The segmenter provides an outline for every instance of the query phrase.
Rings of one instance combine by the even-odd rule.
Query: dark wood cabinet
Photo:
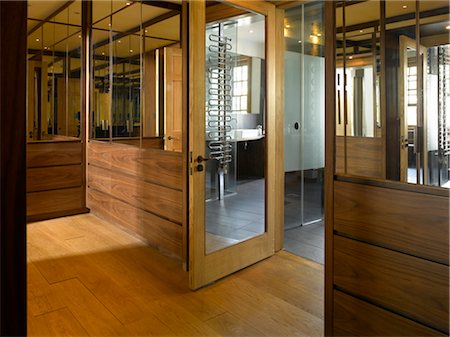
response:
[[[264,178],[265,156],[265,138],[255,140],[237,141],[237,180],[240,180],[250,178]]]

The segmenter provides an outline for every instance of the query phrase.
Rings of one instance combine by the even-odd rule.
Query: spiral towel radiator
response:
[[[224,36],[224,23],[218,23],[218,34],[213,33],[209,35],[210,44],[208,48],[209,53],[208,62],[208,79],[209,87],[208,92],[209,98],[207,103],[208,125],[208,134],[210,155],[210,159],[218,160],[219,165],[218,172],[218,196],[220,200],[224,198],[224,175],[228,173],[228,165],[232,161],[231,124],[232,95],[231,92],[232,88],[231,83],[232,77],[231,73],[232,69],[231,65],[232,59],[230,52],[232,48],[231,41],[229,37]]]

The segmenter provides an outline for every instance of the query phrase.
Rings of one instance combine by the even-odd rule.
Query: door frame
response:
[[[422,54],[425,61],[427,56],[427,48],[419,44],[419,50],[417,50],[418,41],[401,34],[399,38],[399,57],[400,61],[399,74],[399,89],[400,107],[399,111],[400,123],[400,138],[399,142],[400,150],[400,181],[407,182],[408,174],[408,147],[403,146],[408,138],[408,127],[406,115],[406,106],[405,102],[407,95],[406,91],[407,87],[405,84],[407,77],[404,71],[407,60],[407,49],[411,48],[416,51],[417,65],[417,122],[417,127],[421,127],[424,132],[419,132],[418,136],[422,138],[419,142],[422,146],[421,151],[423,151],[423,160],[416,161],[416,163],[420,162],[420,165],[423,170],[423,174],[425,178],[422,184],[427,184],[428,168],[427,148],[426,101],[426,82],[423,80],[426,73],[426,62],[423,63],[421,75],[419,77],[419,65],[421,61],[420,57]],[[417,184],[420,184],[420,176],[418,176],[418,180]],[[418,93],[423,90],[422,94]],[[418,104],[422,105],[421,109]]]
[[[284,10],[277,10],[275,5],[264,1],[249,1],[228,0],[224,3],[264,15],[266,19],[266,170],[266,232],[262,235],[206,255],[205,250],[205,192],[204,187],[205,181],[204,174],[196,170],[197,164],[195,160],[198,156],[205,156],[205,112],[205,53],[200,51],[205,51],[206,17],[206,0],[189,1],[189,126],[188,130],[189,146],[188,154],[189,184],[189,284],[192,289],[197,289],[274,254],[276,248],[281,248],[283,215],[284,174],[283,159],[283,129],[282,106],[283,96],[282,85],[282,73],[276,74],[283,66],[283,54],[284,48],[279,44],[284,41],[282,19]]]
[[[2,163],[1,174],[1,205],[0,238],[1,256],[0,271],[1,277],[0,298],[1,302],[0,315],[0,335],[15,336],[25,336],[27,331],[27,282],[26,239],[26,91],[27,83],[26,79],[27,67],[26,61],[27,45],[27,1],[0,1],[0,21],[3,28],[0,33],[0,71],[1,75],[0,96],[0,143],[1,147],[0,158]]]

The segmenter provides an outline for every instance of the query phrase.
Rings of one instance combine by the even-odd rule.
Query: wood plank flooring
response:
[[[323,266],[285,252],[281,252],[270,258],[195,292],[188,289],[188,274],[183,271],[180,263],[162,255],[127,233],[91,215],[87,214],[28,224],[28,336],[323,336]]]

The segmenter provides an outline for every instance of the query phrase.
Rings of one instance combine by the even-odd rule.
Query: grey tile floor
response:
[[[265,232],[264,191],[264,179],[258,179],[239,182],[236,188],[236,194],[227,196],[222,200],[206,201],[206,231],[212,234],[235,240],[243,241],[261,234]]]
[[[324,225],[323,220],[307,225],[301,226],[302,220],[306,223],[320,219],[323,219],[323,178],[323,170],[314,170],[312,171],[305,171],[303,179],[301,172],[290,172],[285,174],[285,236],[284,249],[292,253],[306,258],[322,264],[324,263]],[[302,201],[303,203],[303,215],[301,208]],[[304,198],[302,199],[302,190]],[[302,180],[304,184],[302,188]]]
[[[284,249],[296,255],[301,256],[321,264],[324,264],[324,222],[322,221],[312,224],[289,229],[285,229]]]
[[[259,179],[238,182],[236,194],[227,196],[222,200],[206,201],[206,231],[214,235],[229,239],[230,244],[247,240],[263,233],[265,229],[264,200],[264,179]],[[285,196],[285,238],[284,249],[292,253],[309,259],[322,264],[324,263],[324,225],[322,221],[300,227],[299,204],[302,200],[293,191],[289,191],[290,194]],[[318,218],[321,214],[321,206],[316,205],[318,201],[310,202],[305,201],[304,210],[309,218]],[[223,244],[217,248],[223,248]]]

